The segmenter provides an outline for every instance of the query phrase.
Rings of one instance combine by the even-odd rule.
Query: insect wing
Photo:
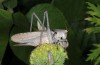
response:
[[[17,44],[20,45],[28,45],[35,46],[40,44],[38,43],[42,43],[44,42],[40,42],[40,36],[41,32],[28,32],[26,33],[22,33],[16,34],[11,37],[11,40],[14,42],[21,43],[23,44]],[[47,35],[47,33],[45,32],[43,32],[43,37],[41,37],[42,39],[42,41],[47,42],[48,42]]]
[[[40,44],[49,43],[49,41],[47,35],[45,35],[41,37],[40,36],[36,38],[32,39],[31,38],[31,42],[27,42],[27,45],[34,46],[36,46]],[[40,38],[42,38],[41,40],[40,42]]]

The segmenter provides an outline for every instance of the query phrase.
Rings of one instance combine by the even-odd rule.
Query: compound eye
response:
[[[61,36],[61,41],[63,39]]]
[[[57,32],[54,32],[54,34],[57,34]]]

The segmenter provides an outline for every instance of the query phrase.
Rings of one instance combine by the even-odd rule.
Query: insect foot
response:
[[[67,52],[65,52],[63,47],[60,45],[57,46],[56,44],[43,44],[41,45],[37,47],[36,46],[36,50],[35,48],[31,53],[29,63],[30,61],[30,65],[65,65],[63,64],[66,58],[67,59],[68,59]]]

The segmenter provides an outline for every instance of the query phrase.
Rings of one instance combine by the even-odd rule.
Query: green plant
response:
[[[94,25],[94,27],[90,27],[85,29],[88,33],[93,33],[91,32],[95,33],[99,33],[100,31],[100,6],[98,4],[97,7],[94,5],[88,2],[87,2],[89,6],[87,8],[91,11],[87,11],[87,15],[88,14],[91,16],[87,18],[84,19],[90,21],[90,23]]]
[[[100,33],[100,6],[99,5],[95,6],[95,5],[88,2],[87,1],[88,7],[86,7],[90,10],[86,12],[88,13],[87,14],[91,15],[87,18],[84,19],[89,21],[90,21],[90,22],[93,26],[85,29],[85,31],[89,33],[89,34],[94,33],[96,36],[96,33]],[[94,65],[99,65],[100,61],[100,44],[95,44],[94,47],[95,45],[96,49],[90,51],[93,53],[88,54],[88,56],[87,61],[92,60],[90,61],[94,61]]]
[[[100,61],[100,44],[95,44],[94,46],[97,48],[89,51],[93,52],[87,55],[89,56],[87,59],[87,61],[92,60],[90,61],[94,61],[94,65],[99,65]]]
[[[46,44],[43,44],[39,46],[31,52],[30,61],[30,65],[51,65],[50,62],[51,61],[53,61],[53,65],[64,65],[64,62],[66,58],[68,59],[67,53],[62,46],[54,44],[50,44],[44,43]],[[48,52],[51,52],[52,53],[52,57],[50,60],[48,57]]]

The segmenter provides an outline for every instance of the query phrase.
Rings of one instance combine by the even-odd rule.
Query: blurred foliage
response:
[[[64,0],[62,1],[58,0],[54,0],[54,3],[53,4],[62,11],[64,15],[68,21],[69,25],[67,25],[68,27],[68,31],[69,29],[68,34],[68,39],[69,43],[68,54],[70,55],[68,55],[70,59],[69,58],[69,62],[66,62],[66,65],[70,65],[70,64],[74,65],[78,65],[82,64],[83,65],[88,64],[88,63],[84,61],[85,56],[84,58],[83,56],[84,52],[86,55],[85,51],[88,47],[88,41],[90,37],[88,36],[90,35],[86,35],[88,34],[82,31],[86,26],[86,23],[83,19],[85,15],[85,6],[86,8],[85,2],[87,1],[83,0],[66,0],[68,1]],[[76,52],[71,52],[74,51]]]
[[[8,1],[4,1],[3,4],[5,7],[9,9],[9,8],[12,9],[16,7],[17,5],[17,0],[6,0]]]
[[[90,60],[95,62],[94,65],[99,65],[100,63],[100,44],[95,44],[94,46],[97,48],[89,51],[93,52],[89,54],[88,53],[89,57],[87,59],[88,62]]]
[[[54,0],[18,0],[0,0],[0,62],[2,62],[2,65],[22,65],[29,64],[29,56],[31,52],[33,49],[33,47],[21,47],[13,46],[15,43],[10,40],[10,37],[14,34],[22,32],[27,32],[29,31],[30,21],[30,17],[34,10],[41,20],[43,19],[42,16],[44,11],[46,10],[49,12],[49,16],[50,24],[51,29],[59,28],[60,29],[65,28],[63,29],[67,28],[68,32],[68,38],[69,46],[67,49],[69,60],[66,60],[65,65],[93,65],[93,63],[86,61],[87,55],[88,54],[90,49],[93,47],[92,44],[100,41],[99,40],[100,36],[98,33],[97,35],[93,34],[92,33],[92,32],[97,33],[99,32],[99,25],[97,24],[99,20],[98,16],[97,16],[91,15],[92,18],[91,21],[94,21],[92,25],[91,25],[86,21],[84,21],[84,17],[85,17],[88,15],[85,13],[87,9],[86,8],[86,1],[94,3],[92,4],[97,4],[99,5],[95,6],[91,4],[89,5],[93,8],[91,12],[94,14],[94,12],[97,13],[96,15],[99,13],[99,8],[100,0],[94,0],[96,1],[90,0]],[[7,58],[4,57],[4,55],[8,56],[11,54],[13,54],[13,56],[9,57],[8,58],[8,59],[10,58],[11,60],[6,64],[7,60],[5,63],[4,60],[7,59]],[[33,30],[37,30],[35,22],[37,21],[35,19],[33,25]],[[6,53],[5,55],[5,51],[7,52],[10,50],[6,47],[8,47],[9,44],[11,49],[12,53]],[[87,27],[88,27],[90,28],[88,28],[84,30],[88,30],[90,34],[88,34],[82,30]],[[96,24],[94,28],[93,25],[93,24]],[[16,59],[14,56],[18,57],[17,58],[17,61]],[[19,64],[22,62],[23,62],[23,64]],[[91,7],[88,8],[91,9]],[[93,26],[91,27],[88,26]],[[19,60],[21,61],[18,61]]]
[[[12,25],[12,14],[9,12],[5,10],[1,9],[0,10],[0,65],[5,52],[7,44],[9,40],[9,35],[10,29]]]
[[[91,16],[87,18],[84,19],[90,21],[90,23],[94,25],[94,27],[86,28],[85,30],[89,33],[99,33],[100,31],[100,6],[99,5],[95,6],[95,5],[88,2],[88,6],[89,4],[88,9],[91,11],[87,11],[87,15],[88,14]]]
[[[95,33],[96,36],[96,33],[100,33],[100,6],[98,4],[97,6],[88,2],[87,1],[88,7],[86,7],[90,10],[86,12],[88,13],[87,14],[91,15],[90,16],[84,19],[89,21],[90,21],[90,22],[93,26],[85,29],[85,31],[89,33],[89,34],[94,33]],[[92,50],[89,50],[93,53],[88,54],[89,58],[88,56],[87,61],[92,60],[90,61],[94,61],[94,65],[99,65],[100,63],[100,56],[99,58],[100,54],[100,44],[95,44],[96,49]]]

